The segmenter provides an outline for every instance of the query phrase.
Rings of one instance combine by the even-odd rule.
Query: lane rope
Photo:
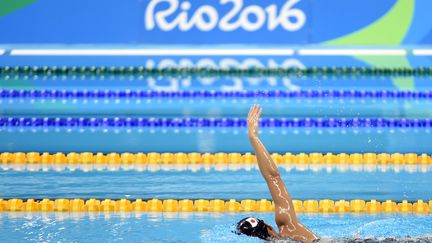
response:
[[[129,117],[29,117],[0,117],[0,127],[247,127],[247,119],[243,118],[161,118]],[[432,119],[428,118],[411,119],[409,118],[262,118],[259,122],[261,127],[274,127],[299,128],[303,127],[310,128],[349,128],[353,127],[360,128],[428,128],[432,127]]]
[[[274,212],[274,203],[266,199],[254,200],[242,200],[238,201],[234,199],[227,200],[215,199],[210,200],[206,199],[199,199],[195,200],[185,199],[180,200],[170,199],[161,200],[159,199],[152,199],[148,200],[138,199],[134,200],[124,199],[117,200],[107,199],[100,200],[96,199],[44,199],[40,200],[34,199],[13,199],[0,199],[0,211],[13,212],[121,212],[203,212],[226,213],[253,212]],[[399,203],[389,200],[381,202],[375,200],[367,201],[358,199],[356,200],[335,200],[326,199],[324,200],[293,200],[295,211],[299,213],[374,213],[411,213],[426,214],[431,212],[432,204],[432,200],[428,202],[421,200],[409,203],[406,199]]]
[[[123,66],[64,66],[60,67],[54,66],[0,66],[0,78],[11,77],[40,76],[46,77],[67,76],[94,76],[115,75],[140,76],[151,76],[149,77],[159,76],[182,77],[187,76],[210,77],[226,76],[249,77],[300,76],[298,77],[307,76],[432,76],[432,67],[419,67],[415,68],[397,67],[357,67],[353,66],[333,67],[283,68],[262,68],[258,67],[246,68],[222,68],[200,67],[178,67],[156,68],[150,68],[142,66],[131,66],[127,67]]]
[[[75,89],[71,90],[47,90],[7,89],[0,89],[0,98],[12,98],[16,99],[23,98],[30,98],[53,99],[57,98],[76,99],[116,99],[121,98],[125,99],[146,98],[186,98],[196,99],[201,98],[205,99],[220,98],[246,98],[250,99],[255,98],[283,98],[287,99],[300,98],[354,98],[363,99],[367,98],[386,99],[432,99],[432,91],[414,91],[370,90],[312,90],[290,91],[277,90],[273,91],[207,91],[203,90],[193,91],[162,91],[140,90],[79,90]]]
[[[185,153],[181,152],[177,153],[158,153],[154,152],[146,153],[110,153],[72,152],[67,154],[60,152],[52,154],[48,153],[30,152],[27,153],[23,152],[4,152],[0,154],[0,163],[7,164],[109,164],[256,164],[256,156],[250,153],[225,153],[221,152],[213,154],[209,153]],[[305,153],[293,154],[288,152],[284,154],[275,153],[271,154],[272,159],[278,164],[328,164],[349,165],[374,164],[385,165],[389,164],[396,165],[428,165],[432,164],[432,159],[431,155],[425,154],[408,153],[404,154],[400,153],[395,153],[391,154],[387,153],[352,153],[354,154],[341,153],[337,154],[329,153],[324,154],[320,153]]]

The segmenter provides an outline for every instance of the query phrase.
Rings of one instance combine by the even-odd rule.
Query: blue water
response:
[[[204,198],[209,199],[252,199],[271,198],[266,183],[257,169],[246,170],[241,168],[237,171],[228,170],[228,166],[220,166],[218,171],[214,169],[209,171],[201,170],[195,172],[190,170],[177,171],[167,168],[153,172],[148,170],[142,171],[130,170],[100,171],[94,170],[87,173],[81,170],[47,171],[28,171],[0,170],[0,198],[110,198],[115,199],[124,198],[194,199]],[[358,171],[341,171],[335,170],[328,172],[323,169],[318,171],[295,169],[286,170],[281,166],[281,175],[294,199],[337,199],[390,200],[401,201],[432,200],[432,173],[429,169],[424,172],[417,170],[410,171],[387,168],[370,172]]]
[[[51,213],[47,214],[39,213],[0,213],[0,242],[216,242],[261,242],[257,239],[238,235],[234,233],[236,222],[251,214],[219,214],[195,213],[169,214],[165,213],[119,214]],[[332,242],[353,239],[381,238],[397,237],[402,241],[411,239],[422,240],[429,243],[432,239],[432,217],[417,215],[384,215],[352,214],[304,215],[298,216],[302,222],[326,241]],[[262,219],[275,227],[273,213],[259,214],[255,213],[254,216]]]
[[[246,127],[234,128],[215,127],[209,128],[175,128],[171,127],[141,128],[132,128],[119,127],[107,129],[103,128],[93,128],[71,127],[51,128],[43,127],[37,128],[21,127],[0,128],[1,138],[0,148],[4,151],[21,151],[28,152],[39,151],[55,153],[59,151],[66,152],[190,152],[253,152],[247,137],[247,131]],[[307,152],[360,153],[374,152],[379,153],[383,152],[392,153],[430,153],[432,148],[429,143],[432,133],[432,129],[426,127],[414,128],[357,128],[353,127],[343,128],[303,128],[263,128],[260,133],[263,141],[270,151],[282,153],[289,151],[295,153]]]
[[[72,98],[6,98],[0,99],[4,115],[13,116],[118,116],[123,116],[126,108],[129,115],[140,116],[151,115],[155,117],[181,117],[185,115],[196,117],[245,117],[252,103],[260,103],[265,109],[265,117],[343,117],[347,118],[356,117],[379,117],[384,116],[389,117],[426,118],[432,115],[432,99],[368,98],[349,98],[323,97],[313,98],[295,97],[290,99],[286,98],[209,98],[154,98],[150,99],[144,98],[123,98],[114,99],[98,98],[84,98],[80,99]]]
[[[3,165],[0,169],[0,198],[103,198],[218,199],[271,199],[267,187],[257,168],[226,165],[195,167],[167,165],[109,165]],[[245,118],[249,106],[255,102],[263,105],[265,118],[384,118],[403,119],[430,118],[432,114],[431,97],[373,97],[314,97],[212,97],[208,98],[134,97],[97,98],[76,96],[71,98],[33,97],[0,97],[0,116],[6,117],[156,117]],[[256,239],[237,235],[232,232],[237,221],[250,214],[191,213],[187,214],[154,214],[16,213],[0,213],[0,242],[260,242]],[[149,90],[157,92],[206,91],[235,92],[240,91],[349,91],[430,92],[432,85],[430,77],[352,76],[268,77],[164,77],[88,76],[65,77],[22,77],[6,76],[1,78],[1,90],[103,90],[109,92],[133,90]],[[80,152],[251,152],[244,127],[181,128],[177,127],[44,127],[0,127],[0,151]],[[303,165],[298,167],[281,166],[281,174],[294,199],[346,199],[411,201],[432,199],[432,170],[427,166],[386,167],[378,166],[350,166],[324,167]],[[372,152],[431,152],[430,140],[432,129],[428,127],[348,127],[326,128],[321,127],[261,128],[262,139],[271,152],[353,152],[357,153]],[[4,54],[0,59],[0,65],[75,66],[130,66],[165,67],[188,63],[195,66],[225,67],[228,62],[237,67],[258,67],[369,66],[353,57],[217,57],[210,59],[206,57],[14,57]],[[300,214],[301,221],[328,242],[373,238],[379,240],[393,236],[399,241],[432,242],[432,219],[431,215],[312,214]],[[424,58],[409,56],[410,66],[429,66],[430,61]],[[274,225],[273,213],[253,214]],[[394,57],[388,57],[383,63],[392,63]]]

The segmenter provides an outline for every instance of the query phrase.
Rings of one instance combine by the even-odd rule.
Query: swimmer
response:
[[[319,237],[299,222],[295,212],[292,200],[280,175],[277,166],[272,159],[269,153],[258,137],[258,131],[259,121],[262,111],[259,105],[254,105],[250,110],[248,116],[248,134],[250,142],[256,154],[259,168],[269,188],[275,207],[275,221],[278,227],[279,233],[273,227],[261,220],[253,217],[249,217],[241,220],[237,225],[237,229],[239,233],[267,240],[289,239],[302,242],[314,242],[319,241]]]

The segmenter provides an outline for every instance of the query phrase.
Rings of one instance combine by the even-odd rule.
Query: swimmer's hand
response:
[[[259,119],[261,115],[262,111],[262,109],[258,104],[254,104],[256,105],[252,106],[249,112],[248,117],[248,136],[251,138],[258,137]]]

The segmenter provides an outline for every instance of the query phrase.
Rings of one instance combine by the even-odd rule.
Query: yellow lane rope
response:
[[[152,153],[107,153],[109,154],[84,152],[82,153],[56,153],[52,154],[48,153],[29,152],[29,153],[18,152],[14,153],[5,152],[0,154],[0,163],[23,163],[36,164],[40,163],[45,164],[139,164],[256,164],[256,159],[255,155],[248,153],[243,154],[237,153],[217,153],[213,154],[207,153]],[[348,154],[344,153],[335,154],[329,153],[325,154],[319,153],[301,153],[297,154],[287,153],[283,154],[273,153],[272,157],[276,163],[281,164],[382,164],[392,164],[396,165],[407,164],[418,164],[427,165],[432,163],[431,155],[425,154],[405,153],[407,154],[397,153],[390,154],[388,153],[367,153],[363,154],[359,153]]]
[[[93,199],[84,200],[82,199],[44,199],[40,200],[30,199],[12,199],[6,200],[0,199],[0,211],[9,212],[209,212],[222,213],[226,212],[230,213],[247,212],[270,212],[274,211],[274,206],[273,202],[265,199],[257,200],[245,200],[237,201],[233,199],[226,201],[218,199],[209,200],[205,199],[191,200],[187,199],[179,200],[170,199],[164,200],[155,199],[147,200],[137,199],[132,201],[127,199],[114,200],[108,199],[103,200]],[[341,200],[335,201],[327,199],[325,200],[307,200],[303,201],[295,200],[293,201],[296,212],[301,213],[415,213],[424,214],[431,213],[432,205],[432,200],[428,202],[421,200],[411,203],[405,200],[399,203],[388,200],[381,202],[374,200],[369,201],[359,200],[350,200],[352,201]]]
[[[32,164],[27,164],[10,163],[6,164],[0,164],[0,170],[7,171],[29,171],[33,172],[42,171],[81,171],[85,172],[100,171],[130,171],[147,172],[170,171],[189,171],[193,172],[204,171],[216,171],[220,172],[227,171],[247,171],[258,170],[257,164],[139,164],[135,163],[131,164],[72,164],[65,163],[61,164],[44,164],[40,163]],[[432,165],[426,164],[403,164],[399,165],[387,164],[279,164],[278,166],[281,171],[307,171],[331,173],[332,172],[364,172],[368,173],[379,172],[389,172],[428,173],[432,171]]]

